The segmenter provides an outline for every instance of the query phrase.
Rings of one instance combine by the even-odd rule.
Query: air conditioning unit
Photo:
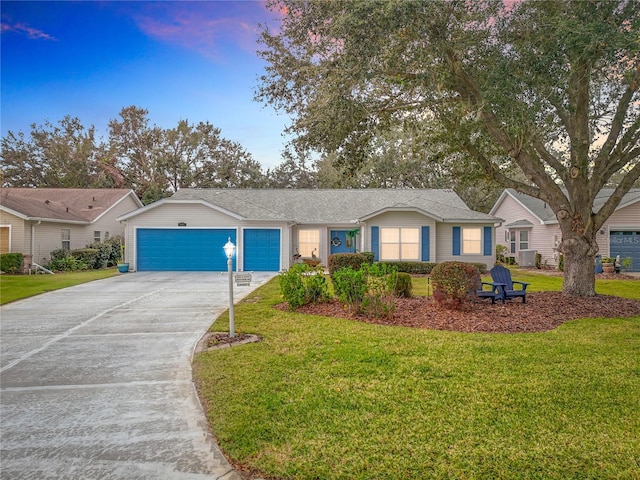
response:
[[[535,267],[535,259],[537,250],[520,250],[518,254],[518,262],[519,266],[524,267]]]

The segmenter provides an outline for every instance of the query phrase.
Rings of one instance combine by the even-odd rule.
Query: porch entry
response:
[[[349,238],[347,235],[348,230],[330,230],[330,254],[345,253],[351,253],[355,252],[355,244],[357,240],[357,236],[353,238]]]

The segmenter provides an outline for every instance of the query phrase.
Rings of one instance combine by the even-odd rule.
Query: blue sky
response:
[[[55,124],[66,115],[79,118],[86,127],[94,124],[99,135],[107,137],[109,120],[116,118],[123,107],[134,105],[149,110],[150,123],[165,128],[174,128],[180,119],[186,119],[191,123],[206,121],[221,129],[223,137],[240,143],[266,169],[281,163],[281,151],[286,140],[282,134],[289,119],[252,99],[265,65],[256,55],[258,23],[277,28],[277,15],[266,9],[263,0],[216,1],[1,1],[1,130],[3,138],[8,131],[29,133],[31,124],[44,125],[46,119]]]

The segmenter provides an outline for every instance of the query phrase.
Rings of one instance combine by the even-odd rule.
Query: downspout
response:
[[[29,273],[31,273],[31,265],[33,262],[33,257],[35,254],[35,226],[41,224],[41,220],[40,220],[36,223],[31,222],[31,242],[30,249],[31,259],[31,263],[29,266]]]
[[[286,271],[290,269],[292,265],[292,255],[295,253],[293,249],[293,230],[294,226],[298,225],[298,222],[294,221],[290,222],[287,222],[288,236],[289,241],[288,242],[288,249],[286,259],[286,265],[282,265],[283,270]]]
[[[31,222],[31,239],[30,254],[33,256],[35,253],[35,226],[41,224],[41,220],[40,220],[36,223]]]

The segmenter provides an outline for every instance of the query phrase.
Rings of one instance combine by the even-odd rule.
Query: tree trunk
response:
[[[562,290],[564,295],[575,296],[595,296],[595,256],[598,251],[598,247],[594,237],[590,240],[582,235],[576,235],[573,231],[568,239],[563,239],[561,247],[564,257],[564,278]]]

